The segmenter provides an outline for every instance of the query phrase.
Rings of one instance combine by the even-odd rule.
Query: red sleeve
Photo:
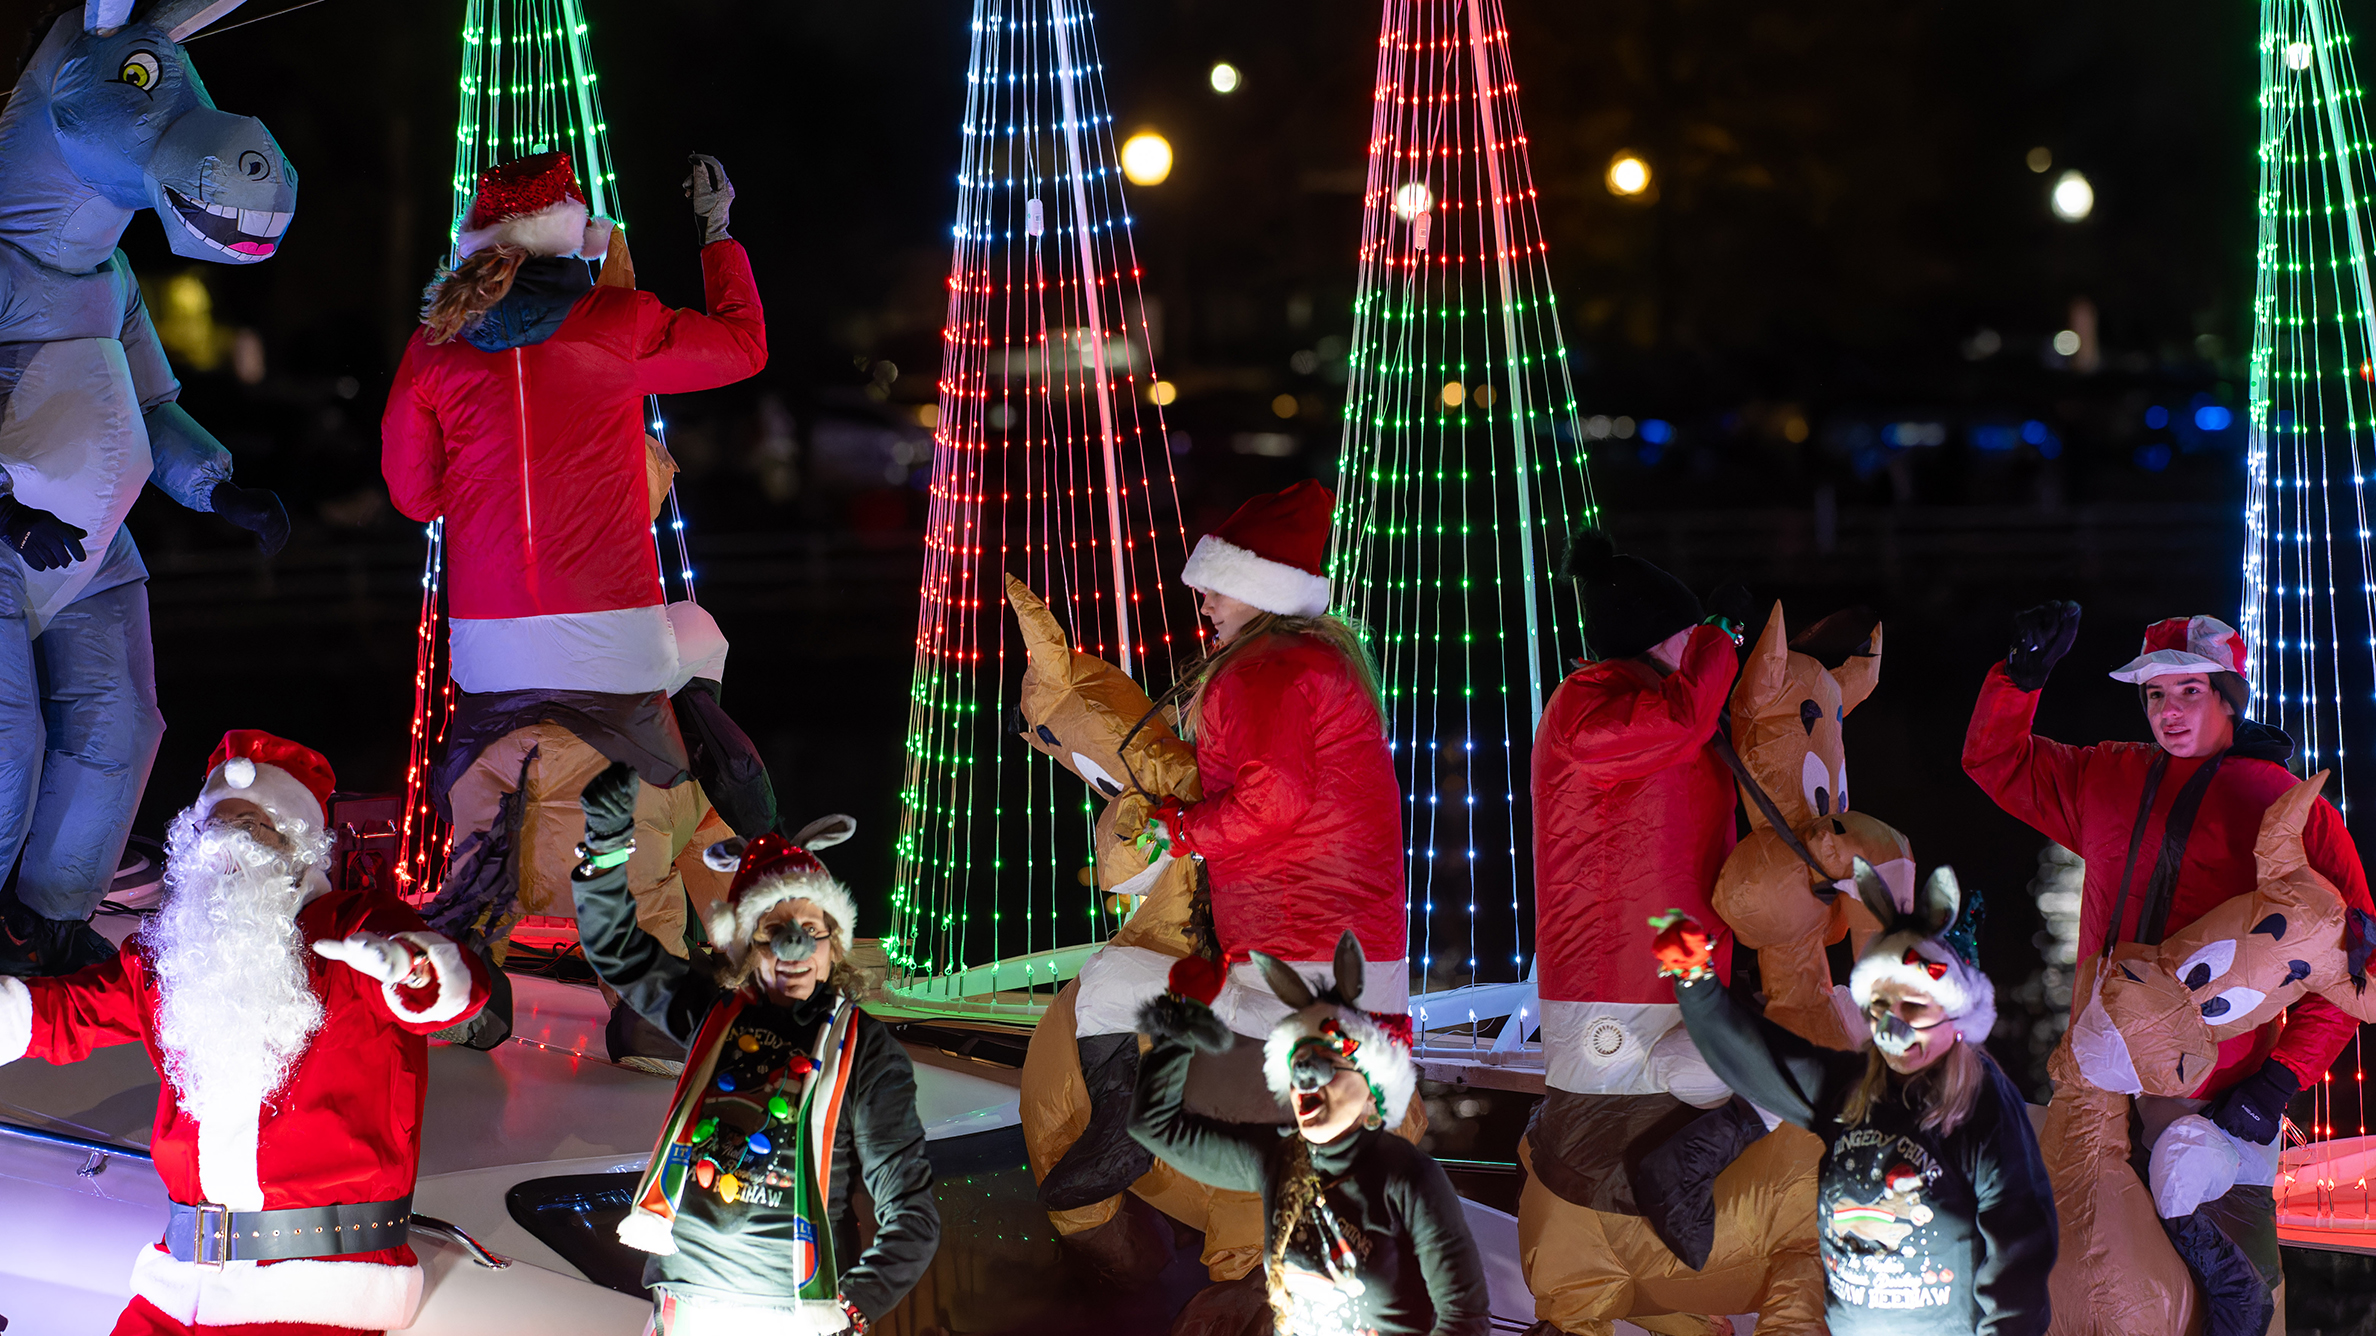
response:
[[[2358,1031],[2358,1021],[2323,997],[2311,996],[2287,1008],[2284,1028],[2270,1056],[2286,1065],[2306,1089],[2322,1078]],[[2322,799],[2315,804],[2304,838],[2311,865],[2333,883],[2347,906],[2376,914],[2356,846],[2336,808]]]
[[[0,981],[0,1063],[27,1055],[58,1064],[77,1062],[99,1048],[141,1041],[144,1036],[143,972],[128,945],[111,958],[66,977]],[[11,1054],[13,1026],[6,1012],[29,1009],[29,1025],[22,1048]]]
[[[425,1035],[474,1017],[491,993],[485,962],[441,934],[430,931],[413,908],[391,897],[375,897],[359,921],[346,929],[349,933],[370,932],[406,943],[429,957],[429,980],[420,987],[407,987],[398,981],[363,990],[396,1026]]]
[[[728,240],[711,243],[701,251],[708,313],[670,309],[647,294],[637,307],[636,391],[648,394],[680,393],[716,388],[753,376],[765,367],[767,355],[763,312],[746,253],[738,242]]]
[[[1281,657],[1254,660],[1223,673],[1207,687],[1202,714],[1208,730],[1216,726],[1249,742],[1228,749],[1244,755],[1227,788],[1185,808],[1182,820],[1182,842],[1197,855],[1226,855],[1290,831],[1312,806],[1318,788],[1312,701],[1306,674]]]
[[[2080,817],[2087,749],[2039,737],[2031,731],[2039,695],[2014,686],[2000,661],[1985,678],[1963,747],[1962,764],[1967,774],[2004,810],[2069,850],[2081,850]]]
[[[1614,691],[1591,698],[1550,741],[1573,756],[1577,772],[1601,783],[1613,783],[1653,774],[1682,762],[1711,742],[1738,669],[1738,659],[1729,635],[1713,625],[1694,629],[1676,671],[1663,677],[1657,690]]]
[[[443,513],[442,480],[447,460],[441,425],[422,392],[417,364],[422,346],[420,333],[416,331],[400,361],[383,415],[383,471],[393,503],[400,512],[417,521],[430,521]]]

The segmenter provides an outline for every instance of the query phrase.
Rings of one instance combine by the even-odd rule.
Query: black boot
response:
[[[61,977],[115,957],[118,948],[83,920],[50,920],[11,904],[0,918],[0,974],[28,977]]]
[[[1135,1033],[1093,1035],[1078,1041],[1080,1065],[1092,1113],[1084,1132],[1051,1169],[1039,1188],[1040,1201],[1051,1210],[1069,1210],[1093,1204],[1121,1192],[1151,1169],[1154,1156],[1127,1134],[1139,1057],[1138,1037]]]
[[[687,1054],[685,1048],[623,1002],[614,1002],[604,1033],[611,1062],[640,1071],[673,1077],[682,1074]]]

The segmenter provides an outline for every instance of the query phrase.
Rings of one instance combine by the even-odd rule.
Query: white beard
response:
[[[167,840],[166,901],[142,930],[160,987],[156,1038],[179,1103],[200,1127],[200,1177],[209,1199],[236,1209],[261,1209],[253,1150],[262,1107],[282,1086],[324,1018],[324,1008],[309,985],[305,954],[309,948],[294,924],[321,836],[296,831],[295,853],[268,848],[239,828],[203,829],[191,808],[174,819]]]

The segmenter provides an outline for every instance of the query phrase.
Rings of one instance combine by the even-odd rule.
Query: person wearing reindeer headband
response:
[[[2075,602],[2051,602],[2018,615],[2010,652],[1986,677],[1964,743],[1963,768],[2004,810],[2086,860],[2078,946],[2082,969],[2073,996],[2075,1032],[2086,1032],[2098,964],[2116,941],[2156,943],[2257,884],[2255,849],[2265,813],[2298,782],[2285,765],[2294,747],[2283,731],[2249,718],[2248,646],[2236,630],[2209,615],[2166,619],[2147,628],[2138,656],[2109,675],[2135,686],[2153,741],[2072,746],[2031,732],[2042,687],[2075,640],[2082,611]],[[2212,1279],[2228,1270],[2231,1243],[2247,1257],[2271,1292],[2282,1280],[2272,1201],[2282,1122],[2290,1098],[2320,1078],[2357,1032],[2357,1022],[2328,1000],[2313,995],[2294,1004],[2282,1019],[2220,1043],[2214,1064],[2189,1098],[2142,1096],[2137,1100],[2139,1150],[2150,1151],[2170,1124],[2190,1115],[2206,1118],[2231,1140],[2243,1165],[2234,1187],[2186,1216],[2163,1221],[2207,1296],[2228,1289]],[[2374,910],[2360,857],[2339,812],[2316,800],[2301,833],[2310,866],[2330,880],[2348,908]],[[2266,1312],[2236,1319],[2256,1331],[2270,1321]]]
[[[618,762],[586,784],[581,797],[586,831],[572,885],[585,958],[627,1004],[687,1049],[687,1060],[650,1162],[618,1231],[621,1241],[650,1254],[643,1279],[656,1296],[652,1336],[860,1336],[899,1303],[931,1263],[941,1232],[909,1058],[884,1025],[858,1009],[857,998],[871,983],[851,958],[856,909],[851,895],[811,852],[846,839],[855,825],[847,816],[825,817],[789,840],[772,833],[711,848],[710,859],[736,868],[731,888],[706,925],[714,950],[683,960],[639,926],[625,871],[634,843],[637,772]],[[874,1237],[861,1249],[852,1193],[860,1180],[873,1205]]]
[[[1492,1319],[1482,1262],[1450,1180],[1431,1157],[1392,1133],[1417,1088],[1405,1014],[1379,1015],[1361,1009],[1368,968],[1358,936],[1348,929],[1337,939],[1331,985],[1317,992],[1294,967],[1256,950],[1251,961],[1290,1014],[1271,1028],[1262,1045],[1264,1081],[1294,1126],[1225,1121],[1187,1110],[1188,1067],[1195,1053],[1225,1051],[1235,1040],[1210,1003],[1222,989],[1227,964],[1191,956],[1173,966],[1167,991],[1140,1007],[1139,1028],[1154,1040],[1140,1067],[1128,1130],[1150,1152],[1211,1187],[1261,1194],[1266,1220],[1263,1271],[1274,1328],[1282,1336],[1484,1335]]]
[[[1832,1336],[1922,1336],[1926,1333],[2043,1336],[2050,1322],[2048,1280],[2058,1248],[2052,1191],[2023,1098],[1982,1046],[1997,1017],[1992,983],[1976,966],[1976,901],[1967,915],[1952,871],[1935,871],[1908,914],[1868,862],[1854,862],[1857,893],[1883,925],[1851,972],[1850,994],[1873,1028],[1861,1053],[1822,1048],[1741,1007],[1716,974],[1708,930],[1680,909],[1657,921],[1656,955],[1699,1050],[1724,1082],[1767,1113],[1812,1131],[1825,1145],[1818,1190],[1818,1230],[1828,1285],[1826,1320]]]

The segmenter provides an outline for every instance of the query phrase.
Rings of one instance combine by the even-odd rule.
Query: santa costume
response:
[[[116,1333],[188,1333],[271,1324],[276,1333],[398,1330],[413,1321],[424,1274],[405,1240],[417,1166],[430,1032],[470,1016],[488,996],[483,968],[387,892],[330,888],[324,804],[335,782],[321,755],[261,731],[238,730],[216,748],[200,798],[170,828],[164,907],[109,960],[62,979],[0,980],[0,1062],[27,1056],[70,1063],[103,1046],[141,1041],[164,1080],[150,1143],[155,1165],[174,1204],[159,1242],[142,1249],[132,1265],[133,1298]]]
[[[1963,768],[2005,811],[2085,859],[2073,1027],[2087,1029],[2096,967],[2114,941],[2158,942],[2258,883],[2255,847],[2266,810],[2298,783],[2285,764],[2294,746],[2282,731],[2249,718],[2248,647],[2235,629],[2209,615],[2168,619],[2148,627],[2138,656],[2110,674],[2144,693],[2157,678],[2202,675],[2224,702],[2234,730],[2230,747],[2214,755],[2176,757],[2155,742],[2058,743],[2031,732],[2040,694],[2053,664],[2070,648],[2080,617],[2076,603],[2033,608],[2017,621],[2015,645],[1983,682],[1963,750]],[[2208,1294],[2211,1276],[2229,1267],[2225,1239],[2243,1252],[2269,1290],[2281,1281],[2273,1201],[2282,1119],[2291,1096],[2317,1082],[2358,1031],[2357,1022],[2325,998],[2310,996],[2292,1005],[2281,1020],[2220,1043],[2215,1065],[2188,1099],[2141,1096],[2136,1101],[2141,1150],[2148,1150],[2171,1123],[2198,1113],[2223,1131],[2243,1166],[2232,1189],[2186,1218],[2163,1222]],[[2361,858],[2339,812],[2319,799],[2302,832],[2309,863],[2332,883],[2348,908],[2372,910]],[[2187,1222],[2198,1217],[2218,1225],[2216,1237]]]
[[[1326,487],[1308,480],[1250,500],[1194,548],[1181,577],[1193,589],[1227,595],[1264,613],[1195,669],[1180,734],[1194,744],[1202,797],[1191,804],[1168,799],[1156,812],[1169,855],[1197,858],[1208,881],[1214,945],[1235,965],[1211,1003],[1225,1026],[1249,1038],[1267,1034],[1288,1012],[1248,957],[1256,949],[1295,965],[1324,966],[1343,930],[1359,939],[1367,960],[1363,995],[1379,1013],[1406,1014],[1409,994],[1401,795],[1369,669],[1356,659],[1352,632],[1327,617],[1331,591],[1323,566],[1335,497]],[[1102,1200],[1137,1180],[1151,1162],[1122,1139],[1123,1117],[1138,1061],[1137,1012],[1164,989],[1174,958],[1150,949],[1107,945],[1084,963],[1076,1005],[1081,1064],[1093,1111],[1091,1126],[1040,1186],[1043,1202],[1058,1210]]]
[[[484,260],[519,260],[505,295],[442,342],[429,323],[447,283],[468,280],[443,276],[400,363],[383,418],[383,470],[396,508],[416,520],[443,518],[456,712],[430,788],[455,825],[455,856],[430,920],[496,950],[519,915],[570,916],[566,878],[578,832],[577,793],[587,779],[616,760],[633,764],[649,789],[639,800],[645,834],[629,877],[645,925],[676,954],[685,951],[686,889],[673,867],[706,818],[706,796],[683,785],[694,768],[671,696],[693,683],[703,734],[711,734],[726,643],[698,604],[666,605],[650,526],[671,464],[646,435],[645,396],[718,388],[758,373],[767,361],[763,315],[746,252],[726,234],[732,189],[713,159],[697,159],[688,191],[703,222],[701,258],[708,312],[672,309],[633,287],[622,241],[606,219],[592,219],[567,153],[538,153],[485,170],[457,238],[465,275]],[[474,1047],[500,1039],[509,1022],[491,1016]],[[598,283],[587,260],[607,256]]]
[[[731,889],[707,925],[716,950],[679,960],[638,925],[625,885],[623,854],[634,839],[623,792],[634,777],[617,765],[585,786],[585,861],[572,876],[585,959],[629,1004],[688,1051],[686,1065],[619,1238],[649,1255],[643,1282],[655,1290],[654,1336],[801,1336],[863,1330],[896,1307],[932,1262],[941,1232],[910,1059],[888,1029],[859,1008],[848,959],[854,940],[856,903],[812,851],[846,839],[854,825],[847,817],[825,818],[790,840],[771,833],[749,842],[740,853]],[[837,962],[807,997],[787,1002],[762,990],[747,967],[753,951],[791,958],[779,936],[788,928],[803,960],[831,945]],[[803,899],[823,912],[828,937],[818,942],[796,924],[760,926],[770,910]],[[871,1231],[861,1235],[855,1204],[859,1187],[871,1205]]]

